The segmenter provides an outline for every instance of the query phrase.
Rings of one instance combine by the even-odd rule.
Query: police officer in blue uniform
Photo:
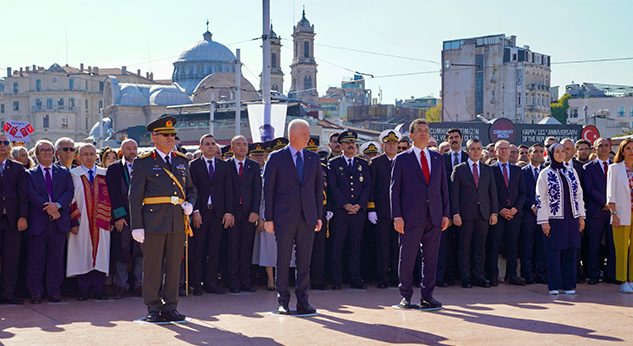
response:
[[[363,289],[367,287],[361,278],[360,265],[360,260],[362,237],[367,213],[366,208],[369,200],[370,190],[370,175],[368,163],[363,159],[355,156],[357,152],[356,143],[358,136],[356,132],[347,129],[339,135],[338,140],[343,149],[343,155],[330,160],[328,164],[328,202],[332,204],[333,218],[332,234],[334,242],[332,265],[332,289],[336,290],[341,289],[343,270],[343,254],[346,253],[346,265],[349,273],[350,285],[353,288]]]

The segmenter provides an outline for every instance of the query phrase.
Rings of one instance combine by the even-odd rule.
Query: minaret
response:
[[[283,94],[283,77],[284,75],[281,68],[280,61],[281,61],[280,56],[281,47],[282,47],[280,40],[282,39],[273,31],[273,27],[271,23],[270,35],[271,55],[271,89]]]
[[[289,92],[289,97],[299,99],[303,101],[311,101],[318,96],[317,87],[317,65],[314,58],[314,35],[315,37],[314,26],[305,18],[305,8],[302,13],[302,17],[293,30],[294,57],[291,66],[291,78],[292,76],[291,88]]]

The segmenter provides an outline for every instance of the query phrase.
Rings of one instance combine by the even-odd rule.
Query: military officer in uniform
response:
[[[192,214],[196,192],[191,180],[186,156],[174,150],[176,131],[176,119],[168,114],[150,123],[146,127],[156,148],[134,159],[129,195],[132,235],[141,245],[144,256],[143,265],[143,298],[148,310],[145,322],[182,321],[186,317],[177,311],[179,275],[180,265],[183,255],[186,233],[190,231],[188,215]],[[165,276],[162,290],[163,272]]]
[[[311,289],[322,290],[326,290],[327,288],[325,281],[325,264],[327,231],[315,232],[311,260],[310,275]],[[323,188],[324,194],[323,207],[323,214],[320,216],[326,226],[327,215],[327,166],[321,161],[321,169],[323,177]],[[306,148],[308,151],[318,152],[320,140],[318,136],[311,136]]]
[[[370,199],[368,205],[368,218],[371,223],[376,225],[375,230],[375,243],[376,255],[373,259],[377,268],[376,272],[378,281],[377,287],[383,289],[391,285],[398,285],[398,267],[399,245],[398,233],[394,229],[391,214],[390,187],[393,162],[397,153],[397,147],[400,137],[396,130],[389,129],[382,132],[378,138],[383,145],[384,154],[373,158],[370,165],[371,179]]]
[[[347,253],[347,267],[350,277],[350,284],[352,288],[365,289],[366,285],[362,280],[360,270],[360,261],[362,237],[366,218],[366,208],[369,200],[370,186],[370,177],[369,166],[364,159],[356,157],[356,147],[357,133],[348,129],[339,135],[338,140],[343,148],[343,154],[329,161],[328,166],[328,201],[332,203],[333,219],[333,232],[334,242],[332,268],[332,278],[333,284],[332,289],[341,289],[343,270],[343,254]]]

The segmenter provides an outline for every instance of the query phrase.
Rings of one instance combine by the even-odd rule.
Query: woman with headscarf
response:
[[[565,149],[561,144],[555,143],[546,150],[551,163],[548,167],[542,170],[538,177],[536,190],[537,208],[537,223],[540,224],[546,237],[547,255],[547,275],[548,287],[550,295],[565,294],[576,294],[576,261],[577,251],[580,247],[581,233],[585,226],[585,209],[582,189],[577,172],[573,169],[567,169],[564,164],[565,156]]]
[[[614,245],[616,254],[615,259],[616,275],[616,280],[622,282],[619,291],[623,293],[633,293],[633,235],[631,218],[632,212],[633,188],[633,140],[626,139],[621,142],[613,164],[609,165],[607,176],[607,201],[611,215],[611,220]]]

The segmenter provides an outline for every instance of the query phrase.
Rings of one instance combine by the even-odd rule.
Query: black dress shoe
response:
[[[413,285],[414,287],[419,288],[421,287],[421,282],[415,282]]]
[[[467,281],[463,281],[461,285],[464,288],[471,288],[473,287],[471,283]]]
[[[195,287],[193,291],[193,295],[196,296],[202,296],[204,294],[204,290],[200,287]]]
[[[62,298],[63,297],[55,295],[57,296],[53,296],[49,297],[49,302],[54,303],[58,303],[62,301]]]
[[[398,305],[397,304],[398,308],[405,309],[411,309],[412,307],[410,300],[405,299],[407,298],[402,298],[402,299]]]
[[[534,281],[536,282],[534,283],[541,284],[547,284],[547,282],[545,278],[541,276],[536,276],[538,277],[535,277]]]
[[[42,300],[41,296],[33,296],[31,299],[31,303],[34,304],[41,304]]]
[[[511,277],[508,281],[509,284],[512,285],[524,286],[527,284],[519,277]]]
[[[385,289],[387,288],[387,284],[384,282],[380,282],[379,284],[378,282],[377,288],[381,289]]]
[[[492,280],[490,281],[489,282],[490,286],[495,287],[499,285],[499,281],[497,280]]]
[[[3,298],[0,302],[0,303],[4,304],[15,305],[21,305],[25,302],[24,301],[14,296],[13,297],[5,298]]]
[[[359,289],[366,289],[367,287],[367,286],[364,282],[360,281],[359,282],[355,282],[350,284],[351,289],[352,288]]]
[[[332,285],[332,290],[341,290],[341,285],[339,284],[336,284]]]
[[[588,283],[590,285],[597,285],[599,282],[599,280],[597,279],[590,279]]]
[[[212,285],[208,287],[207,286],[206,291],[207,293],[220,294],[225,294],[226,292],[224,289],[216,285]]]
[[[78,300],[76,301],[86,301],[88,299],[88,295],[84,294],[79,294],[76,299]]]
[[[267,286],[267,290],[270,291],[274,291],[276,290],[275,286]]]
[[[429,311],[441,309],[442,307],[442,303],[432,297],[430,297],[421,300],[420,309],[423,310],[429,310]]]
[[[316,309],[314,308],[308,303],[308,304],[297,305],[297,314],[303,315],[308,314],[314,314],[316,313]]]
[[[159,311],[149,311],[146,316],[143,320],[146,322],[154,323],[163,321],[161,317],[161,315]]]
[[[240,293],[240,289],[236,287],[231,287],[233,288],[230,288],[229,292],[234,294],[236,293]]]
[[[484,279],[476,281],[475,280],[474,286],[479,287],[489,288],[490,286],[490,282]]]
[[[532,279],[528,279],[524,280],[524,281],[526,285],[531,285],[535,283],[536,282]]]
[[[171,321],[169,322],[180,321],[184,321],[186,317],[186,316],[180,313],[176,310],[171,310],[169,311],[163,311],[160,313],[160,317],[165,321]]]
[[[449,284],[446,282],[440,282],[435,284],[437,285],[435,286],[440,287],[449,287]]]
[[[277,314],[284,315],[290,315],[290,311],[287,304],[279,304],[276,310]]]
[[[102,293],[97,293],[99,294],[94,294],[93,297],[95,300],[105,300],[108,298]]]
[[[256,287],[252,286],[242,286],[241,288],[240,286],[240,291],[247,292],[255,292],[257,291]]]

